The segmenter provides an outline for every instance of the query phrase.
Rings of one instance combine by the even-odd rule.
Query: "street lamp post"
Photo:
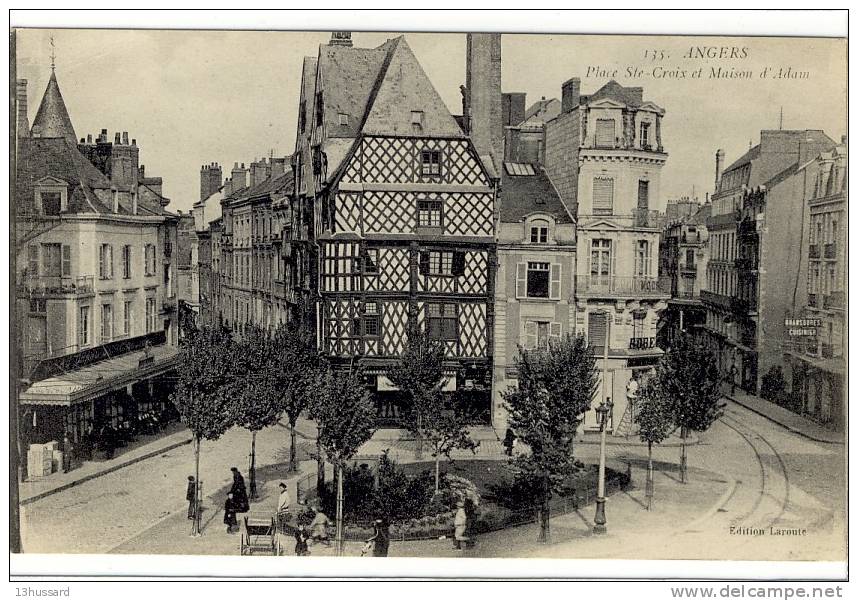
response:
[[[610,324],[611,316],[607,315],[605,335],[602,380],[602,400],[596,410],[600,431],[600,443],[598,485],[595,516],[593,529],[595,534],[601,534],[606,533],[605,498],[605,470],[606,448],[607,420],[612,408],[612,403],[606,391],[608,350],[610,339]]]
[[[597,499],[593,530],[595,534],[603,534],[607,532],[605,509],[605,471],[606,449],[607,420],[612,408],[612,404],[609,397],[607,403],[603,401],[596,409],[599,421],[600,431],[600,446]]]

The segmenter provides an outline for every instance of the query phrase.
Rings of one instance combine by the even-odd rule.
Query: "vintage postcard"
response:
[[[13,553],[184,556],[281,557],[283,573],[296,573],[309,558],[509,558],[846,562],[847,539],[847,44],[845,38],[592,35],[564,34],[21,28],[12,31],[13,337]]]

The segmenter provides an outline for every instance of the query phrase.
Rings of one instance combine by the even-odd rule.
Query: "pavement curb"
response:
[[[96,478],[113,472],[136,463],[142,461],[192,442],[193,438],[191,437],[186,439],[147,453],[97,472],[82,477],[54,488],[23,499],[18,500],[21,506],[34,502],[46,497],[63,491]]]
[[[777,424],[791,432],[813,441],[828,444],[845,445],[845,434],[842,440],[833,436],[829,438],[824,438],[814,435],[781,420],[776,416],[762,411],[750,404],[748,404],[733,396],[727,394],[726,397],[737,404]],[[801,416],[797,415],[795,416],[801,418]]]
[[[718,499],[705,513],[684,526],[676,529],[673,533],[681,533],[693,530],[697,528],[699,524],[709,519],[734,495],[738,485],[737,480],[725,474],[718,472],[711,472],[725,479],[728,483],[728,488]]]

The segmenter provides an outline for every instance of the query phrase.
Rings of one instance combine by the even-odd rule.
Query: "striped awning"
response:
[[[160,345],[118,356],[36,382],[20,394],[19,403],[23,405],[38,405],[69,406],[90,400],[113,390],[117,390],[142,379],[161,374],[174,367],[177,363],[178,349],[167,345]]]

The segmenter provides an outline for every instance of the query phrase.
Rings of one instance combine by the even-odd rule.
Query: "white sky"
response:
[[[29,112],[31,123],[50,75],[50,35],[55,39],[58,80],[79,139],[107,127],[111,140],[115,131],[128,131],[141,148],[140,159],[148,176],[161,176],[173,210],[189,210],[199,195],[199,167],[214,160],[225,166],[225,176],[235,161],[248,163],[273,151],[280,156],[293,152],[302,56],[316,56],[319,44],[329,40],[330,32],[91,30],[19,30],[17,77],[29,79]],[[758,142],[760,129],[776,129],[782,106],[785,129],[821,129],[837,141],[846,131],[846,44],[844,40],[795,38],[733,38],[503,34],[503,91],[527,92],[528,105],[542,97],[560,97],[561,83],[574,76],[582,77],[582,93],[594,93],[609,77],[586,75],[590,67],[620,70],[615,79],[624,85],[644,86],[644,98],[666,109],[661,138],[670,157],[663,171],[661,207],[667,199],[690,194],[693,186],[701,199],[713,186],[715,149],[725,149],[727,165],[748,149],[749,141]],[[465,82],[465,34],[406,34],[406,39],[453,114],[462,112],[459,85]],[[658,79],[627,76],[626,66],[649,70],[655,65],[690,72],[703,66],[705,77],[712,66],[753,71],[752,80]],[[682,58],[691,46],[746,47],[748,58],[712,60]],[[809,80],[759,79],[759,71],[767,66],[810,72]],[[398,33],[354,33],[355,46],[375,47]],[[645,56],[645,51],[662,50],[670,57],[652,64]]]

